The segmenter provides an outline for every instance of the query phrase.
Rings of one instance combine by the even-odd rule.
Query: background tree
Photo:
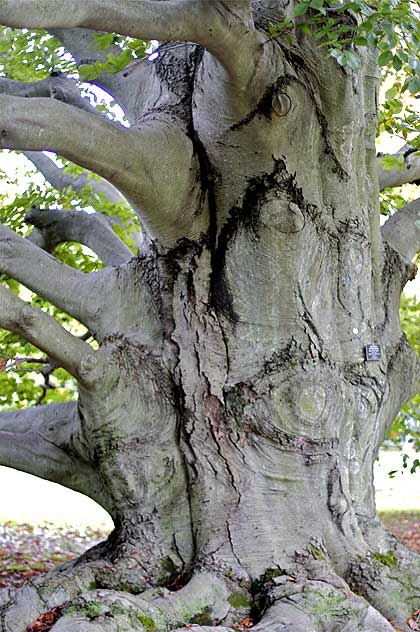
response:
[[[419,248],[418,201],[404,205],[380,228],[379,189],[419,179],[415,113],[399,120],[398,91],[417,91],[419,27],[415,7],[406,1],[330,3],[319,0],[228,0],[74,0],[71,7],[63,0],[0,0],[1,50],[15,53],[5,57],[0,85],[1,147],[23,151],[59,193],[48,192],[55,208],[32,208],[25,221],[36,227],[26,239],[20,234],[23,209],[35,191],[24,196],[0,231],[0,269],[7,280],[0,287],[0,326],[20,338],[8,338],[10,346],[25,340],[44,353],[46,378],[58,366],[78,381],[78,400],[4,412],[0,416],[0,462],[60,483],[91,496],[110,512],[116,526],[108,541],[3,600],[2,630],[23,632],[31,622],[52,625],[53,632],[187,629],[192,624],[207,632],[252,626],[257,632],[358,630],[368,632],[413,629],[420,599],[419,560],[384,530],[375,513],[372,463],[396,413],[419,386],[419,361],[402,332],[398,312],[401,288],[416,272],[411,261]],[[380,63],[405,72],[404,83],[394,85],[380,124],[405,134],[411,145],[393,156],[377,158],[375,148]],[[84,79],[106,90],[123,109],[129,127],[111,119],[72,77],[76,65]],[[142,222],[143,242],[139,255],[132,257],[134,229],[124,197]],[[103,216],[116,214],[115,202],[121,219],[116,232],[132,236],[125,244]],[[51,150],[82,168],[64,168],[41,151]],[[157,55],[143,60],[147,39],[161,40]],[[33,293],[44,309],[21,299],[18,282]],[[100,270],[75,243],[90,247],[104,263]],[[380,347],[372,361],[365,348],[373,342]],[[82,204],[96,207],[96,214],[76,209]]]

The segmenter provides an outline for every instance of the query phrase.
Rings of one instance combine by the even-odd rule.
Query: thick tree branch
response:
[[[391,217],[387,221],[382,227],[382,236],[390,245],[393,249],[397,251],[404,260],[411,261],[416,254],[420,249],[420,197],[403,207]]]
[[[383,162],[384,156],[378,156],[378,173],[380,190],[389,187],[397,187],[407,183],[420,182],[420,155],[417,149],[405,144],[396,154],[392,154],[396,157],[403,155],[404,157],[404,167],[401,169],[395,167],[391,169],[384,169]]]
[[[249,0],[167,0],[163,3],[152,0],[121,0],[117,3],[113,0],[73,0],[70,11],[67,0],[39,0],[35,3],[31,0],[1,0],[0,5],[0,23],[6,26],[53,30],[59,28],[69,28],[82,27],[101,31],[114,32],[138,38],[149,39],[189,41],[197,43],[208,49],[225,67],[232,77],[243,83],[247,83],[253,72],[260,43],[254,27]]]
[[[0,413],[0,465],[11,467],[63,485],[71,489],[85,494],[103,502],[104,494],[98,477],[85,455],[86,450],[77,438],[80,433],[80,424],[76,402],[70,402],[43,406],[31,409],[23,409]]]
[[[40,309],[32,306],[22,300],[4,285],[0,285],[0,327],[16,333],[49,355],[57,364],[65,369],[76,378],[82,381],[85,373],[84,367],[95,362],[95,351],[85,342],[66,331],[56,320]]]
[[[58,101],[44,98],[29,99],[0,95],[0,112],[1,146],[5,148],[37,151],[47,149],[55,151],[76,163],[104,177],[123,192],[155,235],[161,235],[167,242],[173,242],[182,237],[196,238],[207,229],[206,217],[202,214],[197,218],[197,206],[202,204],[201,189],[197,183],[196,170],[199,164],[191,141],[182,129],[176,127],[173,121],[162,115],[162,120],[150,120],[139,128],[127,128],[101,117],[97,117]]]
[[[84,324],[90,329],[90,302],[94,289],[94,279],[90,276],[65,265],[7,227],[0,224],[0,272],[10,276],[72,316]]]
[[[33,243],[45,250],[52,253],[59,244],[68,241],[79,242],[93,250],[105,265],[120,265],[132,258],[133,253],[114,232],[108,219],[98,213],[91,214],[81,211],[41,210],[34,207],[25,217],[25,221],[36,228],[27,238]]]
[[[129,167],[135,160],[136,152],[139,148],[138,132],[126,129],[121,126],[106,119],[92,116],[69,105],[45,98],[34,98],[30,100],[11,96],[0,96],[1,114],[2,148],[38,151],[48,149],[55,151],[87,168],[122,181],[127,185],[134,178],[133,169]],[[124,171],[128,171],[128,176],[124,176]]]
[[[90,104],[88,100],[82,97],[76,81],[62,76],[52,76],[40,81],[34,82],[22,82],[0,77],[0,94],[18,97],[32,98],[37,97],[49,97],[99,116],[103,117],[104,115]]]
[[[23,153],[34,165],[51,185],[59,191],[63,191],[65,188],[70,187],[77,192],[81,191],[84,187],[89,186],[93,193],[105,196],[111,203],[117,204],[126,200],[119,191],[110,183],[102,179],[98,181],[98,179],[90,179],[86,173],[75,176],[64,172],[63,168],[59,167],[53,160],[43,153],[39,151],[24,151]]]

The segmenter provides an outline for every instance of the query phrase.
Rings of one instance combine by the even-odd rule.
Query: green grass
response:
[[[411,509],[409,510],[387,510],[379,511],[378,514],[381,519],[385,524],[390,525],[400,525],[405,522],[407,523],[416,522],[420,522],[420,509]]]

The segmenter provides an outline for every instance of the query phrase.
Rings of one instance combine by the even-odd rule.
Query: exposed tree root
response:
[[[160,587],[151,587],[146,578],[139,575],[135,560],[118,560],[114,567],[109,561],[95,559],[95,549],[78,560],[67,563],[19,589],[11,600],[7,591],[3,596],[1,632],[27,632],[29,625],[53,613],[52,632],[186,632],[192,629],[196,632],[227,632],[234,629],[245,630],[247,623],[253,621],[252,632],[391,632],[396,629],[409,632],[408,618],[420,605],[420,559],[390,536],[385,535],[387,545],[394,547],[386,553],[371,554],[351,565],[347,583],[335,573],[328,559],[311,560],[289,574],[283,570],[270,570],[252,585],[208,571],[196,571],[186,585],[176,590]]]
[[[272,591],[270,598],[273,602],[258,624],[252,630],[256,632],[297,632],[301,630],[308,632],[350,632],[391,632],[393,628],[369,603],[349,590],[341,589],[320,581],[298,581],[284,583]]]
[[[409,630],[410,628],[407,623],[413,612],[420,608],[420,556],[415,552],[408,549],[403,545],[391,534],[385,530],[381,524],[377,522],[370,525],[365,531],[365,536],[367,540],[376,545],[376,549],[362,560],[352,564],[348,579],[350,585],[358,594],[362,595],[390,621],[397,630]]]
[[[53,626],[54,631],[85,631],[104,630],[111,632],[151,631],[164,632],[190,623],[205,624],[226,620],[239,621],[242,611],[242,606],[234,601],[235,605],[230,604],[230,597],[236,594],[231,585],[231,580],[225,580],[210,573],[197,573],[186,586],[175,592],[162,588],[148,589],[140,595],[121,591],[97,588],[97,577],[102,569],[99,563],[85,564],[68,563],[20,588],[10,601],[3,606],[1,628],[2,632],[26,632],[27,626],[59,606],[61,615]]]

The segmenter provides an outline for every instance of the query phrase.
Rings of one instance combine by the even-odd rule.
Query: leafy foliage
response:
[[[93,64],[87,64],[80,67],[80,78],[84,81],[93,81],[100,73],[116,74],[124,69],[129,63],[139,59],[144,59],[150,43],[146,41],[107,33],[108,34],[96,34],[96,41],[99,49],[106,50],[115,44],[121,51],[118,55],[113,52],[109,52],[106,57],[105,61],[98,61]]]
[[[414,147],[420,148],[420,118],[415,107],[404,95],[417,95],[420,91],[420,61],[418,53],[420,46],[420,0],[372,0],[368,2],[361,0],[351,0],[338,3],[325,0],[303,0],[295,6],[294,15],[270,28],[270,35],[276,37],[289,37],[293,29],[297,28],[314,38],[320,48],[324,48],[329,56],[333,58],[344,68],[355,70],[359,67],[364,48],[376,49],[383,77],[389,84],[379,118],[378,134],[384,131],[410,140],[410,144]],[[391,168],[399,165],[389,157],[386,167]]]
[[[73,75],[77,70],[74,60],[69,56],[56,38],[43,31],[18,30],[6,27],[0,27],[0,71],[2,75],[14,80],[25,81],[35,81],[42,80],[58,70],[67,75]]]

